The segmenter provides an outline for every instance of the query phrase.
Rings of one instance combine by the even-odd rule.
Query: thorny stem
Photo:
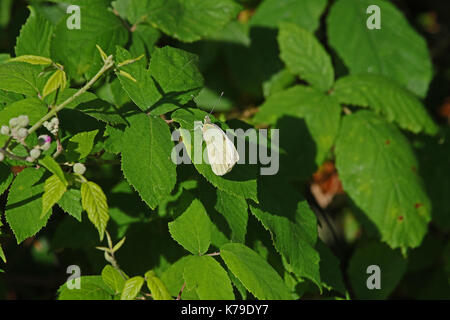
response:
[[[46,121],[53,117],[54,115],[65,107],[78,97],[84,93],[91,88],[94,83],[107,71],[114,66],[113,55],[109,55],[105,61],[103,66],[93,78],[81,88],[72,96],[59,105],[54,108],[37,122],[28,130],[28,134],[30,134],[37,130]]]

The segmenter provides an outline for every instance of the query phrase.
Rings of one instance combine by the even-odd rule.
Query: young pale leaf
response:
[[[69,185],[60,166],[51,156],[47,155],[42,159],[39,160],[39,163],[52,173],[58,177],[65,186]]]
[[[190,252],[195,255],[201,255],[207,252],[211,239],[211,222],[207,214],[205,209],[199,200],[195,199],[183,214],[174,221],[169,223],[169,231],[173,239]]]
[[[122,144],[122,170],[129,183],[136,189],[143,200],[153,209],[165,198],[169,196],[176,182],[176,168],[170,157],[173,144],[168,126],[161,118],[139,113],[128,118],[130,125],[124,132],[123,141],[127,142]]]
[[[42,209],[41,218],[43,218],[49,210],[51,210],[54,205],[58,202],[66,191],[67,187],[61,179],[57,175],[53,175],[47,179],[44,184],[44,193],[42,197]]]
[[[36,65],[47,65],[52,64],[52,60],[48,58],[39,56],[31,55],[22,55],[17,57],[16,57],[9,60],[11,62],[15,62],[13,61],[19,62],[23,62]]]
[[[395,289],[405,273],[407,265],[407,260],[403,257],[399,251],[392,250],[384,244],[377,242],[370,242],[359,246],[354,253],[349,262],[347,272],[354,291],[357,298],[362,299],[384,299],[388,298],[391,292]],[[380,287],[376,289],[372,289],[368,288],[368,284],[375,284],[378,276]],[[378,266],[379,270],[372,269],[369,273],[368,266]]]
[[[87,131],[79,133],[70,138],[65,149],[66,151],[66,156],[69,161],[75,162],[80,160],[88,156],[92,149],[94,145],[94,140],[99,130],[94,130],[92,131]]]
[[[278,41],[280,48],[280,57],[285,63],[288,69],[294,74],[305,80],[314,87],[322,91],[328,91],[332,86],[334,79],[334,71],[330,57],[314,35],[302,28],[292,23],[282,23],[278,36]]]
[[[43,91],[43,95],[44,97],[57,90],[58,89],[63,90],[65,87],[67,83],[65,71],[58,69],[53,74],[48,80],[44,87]]]
[[[438,128],[427,112],[424,106],[416,97],[416,96],[393,81],[383,76],[371,74],[361,74],[357,75],[352,75],[340,78],[336,83],[333,89],[333,94],[340,103],[372,108],[377,113],[382,114],[389,121],[398,123],[401,128],[409,130],[415,133],[423,131],[429,134],[435,134]]]
[[[154,300],[173,300],[171,296],[163,282],[162,282],[160,278],[158,278],[153,270],[151,270],[147,272],[146,271],[145,276],[146,282]]]
[[[248,165],[241,165],[237,164],[229,173],[223,176],[218,176],[214,174],[209,164],[202,160],[202,163],[193,163],[198,172],[204,176],[210,183],[219,189],[234,195],[257,201],[257,174],[258,174],[256,166]],[[179,109],[172,114],[172,119],[180,124],[183,129],[188,129],[185,131],[181,131],[181,136],[189,156],[192,159],[194,147],[194,143],[193,139],[195,138],[194,123],[196,121],[203,121],[205,116],[207,113],[198,109],[186,108],[188,109]],[[206,146],[204,142],[203,144],[203,151]],[[184,136],[188,134],[190,136]]]
[[[125,282],[126,281],[119,271],[110,265],[106,265],[103,269],[101,275],[103,282],[105,283],[117,294],[122,292],[124,288]]]
[[[58,300],[111,300],[114,293],[103,281],[101,276],[83,276],[79,278],[80,282],[80,288],[78,289],[75,288],[69,289],[67,283],[61,286],[58,290]]]
[[[45,169],[26,168],[17,175],[10,188],[5,213],[6,219],[14,233],[18,243],[36,234],[47,222],[50,212],[41,219],[42,206],[42,201],[41,197],[44,191],[44,180],[42,179]]]
[[[144,278],[140,276],[136,276],[134,277],[129,279],[125,282],[122,293],[121,294],[121,300],[134,300],[139,293],[143,284],[144,284]]]
[[[220,249],[220,255],[229,269],[256,298],[263,300],[288,300],[292,299],[291,295],[283,280],[273,268],[262,257],[252,250],[244,245],[236,243],[229,243],[224,245]]]
[[[427,231],[427,226],[430,219],[430,202],[424,190],[422,181],[417,173],[418,163],[407,139],[396,127],[370,111],[360,111],[345,117],[336,143],[336,166],[344,188],[348,194],[376,226],[381,234],[382,240],[386,242],[393,248],[401,248],[404,252],[409,247],[413,248],[419,245]]]
[[[93,182],[89,181],[82,183],[81,188],[81,196],[82,206],[84,210],[88,213],[88,217],[90,221],[94,224],[98,231],[100,236],[100,240],[104,239],[103,238],[107,223],[109,219],[108,208],[106,197],[101,188],[101,187]]]
[[[195,291],[200,300],[233,300],[235,299],[231,282],[226,272],[223,268],[213,257],[207,256],[192,256],[189,260],[184,270],[183,276],[186,282],[186,289]]]
[[[121,248],[124,243],[126,239],[126,237],[123,237],[120,241],[116,243],[112,249],[113,254],[114,253],[116,252]]]
[[[319,19],[327,4],[327,0],[285,0],[281,1],[277,0],[263,0],[250,20],[250,25],[256,27],[277,28],[281,22],[289,22],[298,24],[301,27],[311,32],[315,31],[319,25]]]
[[[54,29],[52,23],[37,12],[33,6],[28,6],[30,14],[26,22],[22,27],[15,47],[15,52],[16,56],[28,55],[32,55],[44,57],[50,57],[50,45]],[[53,62],[48,58],[49,62],[44,64],[49,64]]]
[[[421,97],[425,97],[432,75],[432,65],[426,42],[409,24],[407,20],[399,10],[389,1],[377,0],[339,0],[334,2],[327,17],[327,32],[330,45],[334,48],[349,69],[351,74],[366,73],[375,73],[385,75],[396,80],[404,86]],[[367,8],[372,5],[379,6],[381,14],[380,29],[369,29],[366,24],[369,16],[366,12]]]

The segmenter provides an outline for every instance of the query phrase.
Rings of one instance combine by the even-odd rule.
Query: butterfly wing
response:
[[[202,129],[203,131],[203,137],[206,143],[207,152],[209,161],[212,169],[215,174],[221,176],[229,172],[233,167],[239,159],[239,155],[233,143],[227,136],[223,130],[216,125],[212,124],[204,124]]]

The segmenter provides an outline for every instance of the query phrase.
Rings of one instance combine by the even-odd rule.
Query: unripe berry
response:
[[[4,160],[4,154],[2,153],[0,153],[0,162]]]
[[[17,118],[18,120],[18,122],[19,126],[23,127],[27,127],[29,124],[29,117],[26,115],[21,115]]]
[[[82,175],[85,173],[86,169],[86,167],[81,163],[76,163],[73,167],[74,174],[75,173]]]
[[[14,127],[18,125],[18,118],[11,118],[9,121],[9,125],[10,127]]]
[[[0,133],[3,135],[9,135],[10,131],[10,128],[8,126],[4,125],[3,125],[0,130]]]
[[[32,149],[30,152],[30,157],[34,158],[32,159],[36,159],[40,156],[41,152],[40,150],[35,148],[36,149]]]
[[[17,132],[17,137],[20,138],[25,138],[28,134],[28,130],[24,128],[20,128]]]
[[[55,117],[51,119],[51,123],[55,126],[58,126],[59,124],[59,119],[56,117]]]

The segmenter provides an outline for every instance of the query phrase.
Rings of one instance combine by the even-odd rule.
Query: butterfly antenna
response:
[[[220,101],[224,93],[225,92],[221,92],[220,96],[218,100],[218,103],[220,103]],[[209,114],[210,115],[211,115],[217,104],[213,106]]]

